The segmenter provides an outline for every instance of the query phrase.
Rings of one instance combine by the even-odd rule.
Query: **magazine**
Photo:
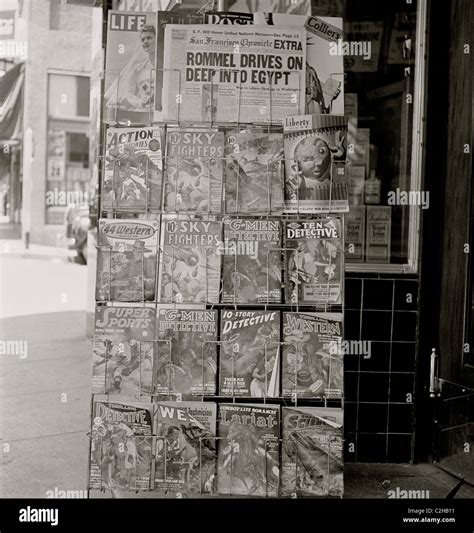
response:
[[[201,129],[185,130],[169,128],[167,132],[167,149],[165,181],[164,206],[164,212],[183,212],[220,214],[222,209],[222,193],[224,150],[224,134],[215,130],[205,130]]]
[[[134,210],[141,209],[161,209],[162,166],[162,129],[157,127],[153,128],[120,128],[110,127],[107,131],[105,166],[103,174],[102,206],[105,210],[110,209],[130,208]]]
[[[163,120],[196,123],[246,123],[281,124],[283,118],[289,114],[300,114],[304,112],[305,62],[306,55],[305,30],[294,27],[262,27],[257,29],[243,25],[230,28],[211,25],[167,25],[165,29],[165,46],[163,92]]]
[[[279,443],[280,429],[280,407],[275,405],[225,404],[220,404],[219,408],[218,431],[219,440],[218,451],[218,493],[226,495],[261,496],[278,496],[278,491],[280,470],[279,463],[280,447]]]
[[[226,138],[225,195],[225,213],[230,214],[238,214],[267,215],[271,213],[278,214],[283,213],[284,203],[283,190],[284,186],[283,135],[279,133],[249,132],[230,132]]]
[[[336,17],[318,17],[284,13],[268,12],[237,13],[229,12],[212,12],[206,13],[206,22],[210,24],[233,25],[251,25],[292,26],[306,29],[306,72],[305,95],[305,113],[344,115],[344,56],[339,51],[338,44],[343,38],[343,19]]]
[[[152,404],[139,404],[127,405],[119,403],[114,403],[95,401],[93,408],[93,421],[91,435],[90,479],[89,488],[94,489],[119,489],[133,491],[149,491],[151,486],[152,444]]]
[[[157,34],[156,45],[156,83],[155,106],[159,118],[161,119],[162,105],[163,71],[165,28],[167,24],[177,24],[181,25],[186,24],[199,24],[203,23],[203,16],[204,15],[171,11],[158,11],[156,21]]]
[[[322,115],[305,115],[285,118],[284,148],[286,173],[285,186],[285,195],[286,209],[288,213],[315,213],[344,212],[349,210],[347,183],[345,170],[347,122],[344,116]]]
[[[309,220],[286,221],[284,227],[284,242],[286,265],[286,281],[285,285],[286,303],[319,305],[321,306],[342,304],[342,293],[344,270],[343,228],[339,217],[328,217]]]
[[[222,223],[216,221],[193,219],[177,215],[162,215],[162,262],[160,270],[160,303],[219,303],[221,264],[220,250],[222,245]]]
[[[153,120],[154,112],[154,77],[156,44],[155,13],[135,12],[109,11],[107,30],[106,63],[104,97],[104,122],[121,124],[129,126],[150,124]]]
[[[282,460],[281,471],[282,487],[281,492],[283,496],[296,495],[300,496],[343,497],[343,436],[342,432],[343,416],[343,410],[335,408],[301,407],[282,407]]]
[[[279,348],[280,332],[280,311],[232,310],[222,310],[221,315],[221,336],[219,394],[225,396],[252,397],[277,397],[279,393],[280,370],[280,352]]]
[[[156,491],[176,493],[180,495],[194,495],[214,492],[215,488],[216,460],[216,404],[208,402],[158,402],[156,406],[155,471],[154,476],[154,487]]]
[[[339,399],[342,397],[343,383],[342,317],[342,313],[284,312],[283,317],[282,379],[282,391],[284,397],[294,397]]]
[[[345,258],[348,263],[364,262],[365,244],[366,206],[351,206],[350,212],[345,215]]]
[[[281,303],[281,245],[280,224],[279,220],[270,220],[226,218],[223,220],[224,228],[223,267],[222,281],[223,285],[221,302],[226,303]]]
[[[366,227],[366,262],[371,263],[390,263],[391,257],[391,226],[392,210],[390,205],[388,206],[367,206],[366,209],[367,216]]]
[[[155,325],[155,311],[154,307],[133,305],[127,306],[111,306],[97,305],[95,316],[94,349],[93,361],[92,388],[94,394],[117,394],[128,396],[138,397],[151,394],[153,362],[153,344]]]
[[[159,222],[155,220],[121,219],[100,219],[98,231],[97,276],[96,287],[96,301],[117,301],[130,302],[155,300],[155,291],[157,267],[157,254]]]
[[[153,376],[154,395],[170,399],[183,399],[194,396],[215,395],[217,360],[216,352],[217,344],[217,311],[179,308],[175,309],[159,307],[158,311],[156,335],[158,341],[155,348],[156,353]]]

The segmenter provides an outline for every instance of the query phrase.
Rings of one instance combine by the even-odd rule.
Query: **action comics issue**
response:
[[[347,120],[344,116],[326,115],[303,115],[285,117],[284,128],[285,178],[285,193],[286,213],[314,213],[345,212],[349,210],[347,181],[345,168],[347,150],[346,146]]]
[[[217,352],[217,310],[179,309],[159,307],[158,311],[156,333],[155,355],[153,377],[153,395],[166,399],[176,399],[177,395],[184,399],[194,396],[209,395],[214,395],[216,388]]]
[[[218,451],[218,493],[226,495],[259,496],[277,496],[278,492],[280,471],[279,466],[280,447],[279,443],[280,425],[280,407],[275,405],[261,405],[239,404],[219,404],[218,434],[219,438]]]
[[[225,178],[225,214],[247,214],[258,215],[279,214],[283,212],[284,204],[283,190],[284,186],[283,137],[282,133],[246,132],[229,132],[226,136],[225,151],[226,155]]]
[[[103,189],[102,194],[103,208],[106,210],[111,208],[118,209],[122,208],[151,209],[159,210],[161,206],[162,178],[163,165],[162,160],[162,128],[120,128],[110,127],[107,131],[105,166],[103,174]]]
[[[222,226],[221,222],[207,220],[191,219],[185,216],[169,215],[162,215],[162,249],[160,271],[160,303],[219,303],[219,297],[221,268]]]
[[[138,397],[151,394],[152,388],[153,354],[153,344],[155,324],[155,308],[141,305],[115,306],[96,305],[93,361],[92,386],[93,394],[116,394],[127,396]]]
[[[343,497],[343,410],[335,408],[303,407],[282,407],[282,438],[281,493],[285,496],[295,495],[302,496]]]
[[[164,195],[164,212],[182,213],[219,214],[222,209],[224,148],[224,133],[219,131],[204,129],[185,130],[169,128],[167,132]]]
[[[343,241],[343,231],[341,218],[329,216],[308,220],[285,221],[284,226],[284,241],[286,268],[285,293],[287,303],[318,305],[338,305],[342,303],[343,281],[344,272],[343,267],[344,256]]]
[[[233,310],[222,310],[221,315],[221,340],[219,382],[219,394],[225,396],[252,397],[277,397],[279,392],[279,363],[280,315],[279,311]]]
[[[100,219],[98,231],[97,275],[96,288],[96,301],[118,301],[123,302],[154,301],[157,270],[157,252],[159,232],[159,222],[155,220],[121,219]]]
[[[208,402],[160,402],[155,405],[155,425],[156,429],[155,446],[155,457],[154,490],[166,493],[178,493],[182,495],[196,495],[215,492],[216,464],[216,404]]]
[[[283,312],[283,338],[284,344],[282,348],[282,392],[284,397],[294,397],[338,399],[342,397],[343,381],[342,319],[342,313]]]
[[[223,221],[224,229],[223,265],[221,303],[281,303],[281,243],[280,224],[278,220],[241,219],[225,217]]]
[[[152,444],[152,435],[153,409],[151,404],[144,404],[138,403],[132,405],[95,401],[93,409],[93,420],[91,436],[90,489],[123,489],[131,491],[149,491],[151,486]]]
[[[107,31],[106,61],[104,99],[104,121],[113,124],[120,124],[129,126],[150,124],[154,117],[155,74],[156,30],[155,25],[156,14],[151,12],[135,12],[109,11]]]

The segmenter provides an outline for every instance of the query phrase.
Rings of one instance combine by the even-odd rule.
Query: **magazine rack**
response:
[[[151,172],[148,157],[140,175],[144,180],[145,197],[142,205],[121,206],[115,192],[120,186],[117,175],[117,161],[113,161],[111,177],[112,201],[99,207],[100,215],[110,218],[143,218],[152,220],[167,214],[221,221],[224,217],[240,218],[253,217],[291,221],[302,219],[316,220],[329,214],[339,217],[344,236],[344,209],[338,202],[347,196],[347,184],[337,179],[334,162],[326,195],[322,199],[328,206],[316,213],[304,211],[297,187],[291,214],[276,206],[271,185],[275,175],[283,176],[286,161],[282,153],[276,163],[270,162],[258,170],[266,176],[267,191],[265,207],[254,210],[242,201],[245,186],[239,173],[235,173],[235,180],[231,185],[236,194],[230,200],[225,196],[219,212],[212,208],[212,192],[209,186],[204,210],[186,209],[179,205],[178,187],[179,169],[191,158],[166,156],[163,152],[161,159],[161,193],[159,205],[152,199],[150,178]],[[131,492],[150,492],[170,497],[217,497],[240,496],[233,488],[233,482],[236,477],[231,444],[228,471],[229,491],[218,493],[217,472],[218,464],[216,460],[213,482],[214,493],[208,493],[205,489],[202,469],[203,441],[213,441],[215,452],[228,441],[226,437],[207,435],[199,438],[199,470],[196,493],[186,494],[170,489],[157,490],[155,484],[158,450],[164,454],[159,467],[163,469],[165,486],[171,468],[167,438],[161,435],[134,435],[131,450],[135,450],[129,469],[133,485],[124,488],[111,486],[110,477],[103,479],[105,472],[100,466],[100,480],[91,481],[92,455],[100,449],[97,461],[103,463],[105,443],[103,436],[93,441],[97,434],[92,424],[88,469],[89,489],[110,490],[123,490]],[[197,123],[184,120],[181,112],[182,96],[181,73],[179,69],[155,69],[149,70],[148,85],[152,87],[159,71],[176,75],[176,117],[165,122],[156,119],[153,100],[149,99],[148,106],[129,118],[122,118],[119,106],[120,71],[108,69],[103,72],[105,77],[112,75],[117,81],[114,108],[104,103],[104,126],[113,127],[153,127],[189,129],[196,128],[216,128],[238,132],[250,132],[281,133],[281,124],[274,120],[273,87],[269,82],[267,101],[253,123],[242,122],[242,83],[238,75],[239,83],[235,85],[237,103],[234,121],[218,122],[214,84],[210,85],[210,103],[204,113],[203,120]],[[327,280],[326,288],[327,300],[319,302],[301,302],[297,284],[295,300],[286,301],[289,254],[300,254],[298,250],[285,246],[266,249],[264,260],[267,266],[266,300],[253,303],[238,302],[235,285],[232,301],[222,301],[222,285],[219,285],[219,301],[209,301],[209,266],[206,260],[205,302],[196,302],[210,309],[219,309],[312,312],[344,313],[344,271],[340,272],[341,303],[332,303],[329,298],[331,281]],[[300,486],[300,472],[325,470],[324,484],[321,488],[321,497],[342,497],[342,489],[331,485],[333,473],[332,457],[342,458],[341,440],[330,436],[317,452],[319,460],[312,459],[311,450],[304,450],[304,442],[295,443],[303,449],[294,455],[293,487],[282,492],[281,462],[278,484],[275,488],[269,478],[269,446],[275,446],[277,459],[284,444],[282,437],[264,439],[265,471],[265,487],[263,497],[297,497],[305,495]],[[104,392],[91,397],[91,413],[97,397],[104,395],[108,401],[117,402],[152,401],[158,398],[179,402],[183,400],[182,394],[172,390],[171,374],[168,370],[167,391],[158,393],[155,389],[155,359],[159,351],[166,354],[168,369],[173,365],[172,338],[155,338],[148,340],[139,340],[138,389],[134,397],[116,394],[108,381],[111,340],[106,340]],[[216,377],[216,394],[207,394],[204,371],[205,351],[211,344],[211,352],[218,362],[221,353],[233,341],[218,339],[202,343],[200,360],[202,369],[201,394],[195,394],[189,399],[222,403],[245,403],[265,406],[270,404],[291,407],[317,406],[342,408],[343,399],[331,394],[308,398],[300,395],[296,379],[292,394],[284,394],[280,383],[278,396],[268,396],[268,377],[265,373],[265,393],[260,398],[235,394],[235,370],[232,364],[230,394],[219,394],[219,382]],[[159,273],[170,248],[172,261],[177,247],[160,245],[156,251],[155,299],[146,299],[145,280],[145,253],[141,257],[141,299],[132,303],[157,309],[164,303],[168,309],[197,303],[162,299]],[[136,444],[142,439],[151,439],[150,483],[146,487],[138,482],[140,458]],[[266,341],[264,348],[264,365],[272,356],[270,350],[275,351],[281,368],[288,349],[298,354],[301,348],[297,342],[285,341],[282,336],[279,341]],[[281,301],[273,302],[270,298],[269,266],[276,252],[282,266]],[[234,163],[226,145],[224,157],[204,158],[208,171],[207,179],[212,180],[211,167],[218,160],[223,176],[220,186],[224,192],[228,186],[229,166]],[[112,306],[124,303],[112,300],[112,254],[123,252],[101,245],[97,247],[99,254],[109,254],[109,274],[105,292],[110,298],[99,298],[96,304]],[[151,383],[143,384],[144,343],[152,345]],[[328,358],[328,389],[331,382],[332,361],[343,363],[342,347],[337,354],[330,353],[319,356]],[[165,177],[168,185],[175,193],[170,205],[166,196]],[[100,171],[103,176],[109,162],[102,154]],[[345,80],[345,73],[331,73],[330,83],[341,78]],[[295,261],[295,279],[300,280],[300,261]],[[235,277],[239,273],[236,255],[232,272]],[[175,166],[174,182],[166,171]],[[341,249],[336,254],[345,254],[344,238],[341,238]],[[300,85],[294,95],[298,105],[301,92]],[[175,274],[171,272],[171,283],[176,282]],[[105,128],[102,145],[106,147]],[[331,255],[327,266],[333,266]],[[298,358],[294,356],[295,372]],[[328,108],[333,110],[333,99]]]

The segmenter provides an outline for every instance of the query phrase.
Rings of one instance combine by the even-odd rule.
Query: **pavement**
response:
[[[19,240],[0,240],[0,341],[17,341],[0,354],[0,498],[40,498],[59,491],[86,491],[89,445],[92,346],[86,335],[86,299],[87,267],[68,262],[68,253],[65,249],[32,245],[28,251]],[[402,464],[349,464],[345,464],[345,498],[389,498],[389,491],[415,490],[430,498],[446,498],[457,484],[457,479],[430,464],[412,465]],[[464,484],[454,498],[474,498],[474,488]],[[107,493],[98,493],[91,497],[112,497]]]

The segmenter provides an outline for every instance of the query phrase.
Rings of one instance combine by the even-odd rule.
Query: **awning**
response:
[[[22,135],[22,92],[24,76],[23,65],[17,64],[8,70],[3,77],[0,78],[0,144],[17,145],[21,143]]]

